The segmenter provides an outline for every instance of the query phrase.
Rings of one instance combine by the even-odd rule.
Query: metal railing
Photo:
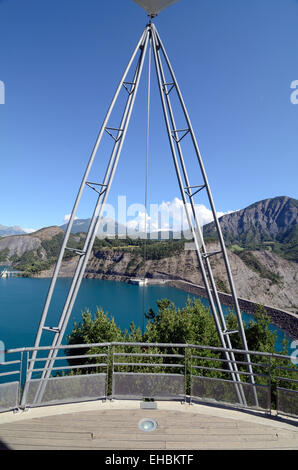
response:
[[[243,357],[244,351],[233,349],[228,350],[235,355],[235,361],[227,361],[223,356],[224,349],[220,348],[200,346],[193,346],[191,349],[191,372],[190,376],[191,380],[191,397],[201,398],[205,401],[227,404],[231,404],[235,406],[240,406],[238,389],[241,389],[245,398],[245,402],[244,406],[248,408],[258,408],[271,412],[271,367],[272,355],[264,354],[257,352],[251,352],[250,369],[247,371],[247,363]],[[226,366],[228,362],[234,362],[237,364],[240,380],[235,383],[229,379],[229,370]],[[252,375],[254,380],[251,380]]]
[[[112,342],[104,343],[59,346],[55,348],[46,347],[13,349],[5,351],[5,361],[0,364],[0,412],[23,408],[101,399],[144,399],[177,400],[191,403],[202,402],[227,405],[239,408],[258,409],[271,413],[274,408],[278,414],[298,417],[298,368],[293,365],[290,356],[252,351],[249,352],[251,360],[249,370],[245,357],[247,351],[231,349],[239,374],[239,379],[236,383],[232,379],[225,348],[198,345],[163,343]],[[45,381],[44,374],[49,352],[55,349],[55,361],[49,377]],[[239,387],[245,397],[245,404],[239,401]]]
[[[11,350],[6,352],[5,357],[5,361],[0,363],[0,412],[9,410],[14,409],[18,409],[20,403],[21,395],[20,397],[22,379],[23,363],[24,365],[23,355],[24,349],[19,350]]]
[[[284,356],[280,355],[275,355],[276,358],[278,358],[280,363],[276,365],[276,393],[277,409],[279,412],[279,414],[285,414],[289,416],[298,417],[298,366],[295,370],[296,373],[293,373],[293,368],[288,368],[289,365]]]
[[[185,400],[186,398],[186,347],[183,345],[159,344],[149,343],[120,343],[113,346],[112,393],[112,398],[159,399],[176,399]]]

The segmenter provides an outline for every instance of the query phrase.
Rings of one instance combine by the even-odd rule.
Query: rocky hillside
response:
[[[38,273],[43,270],[51,268],[55,262],[58,256],[64,235],[63,229],[55,226],[42,229],[31,234],[21,235],[14,235],[0,238],[0,264],[14,267],[28,275],[33,275]],[[78,246],[80,243],[80,236],[72,236],[69,242],[69,246]],[[67,252],[65,258],[67,261],[73,257],[73,252]]]
[[[237,290],[238,296],[259,303],[298,313],[297,224],[297,215],[298,201],[285,197],[261,201],[235,213],[223,216],[220,220],[226,242],[234,280]],[[122,239],[101,239],[97,238],[87,267],[86,276],[112,280],[127,281],[132,278],[145,276],[152,279],[181,280],[188,281],[199,285],[203,284],[199,269],[195,250],[185,250],[184,240],[153,241],[149,240],[146,247],[146,257],[144,257],[144,241],[130,238]],[[59,227],[49,227],[27,235],[16,235],[0,238],[0,264],[10,265],[28,275],[39,276],[51,276],[58,256],[65,232]],[[230,293],[221,254],[210,258],[218,289],[223,292]],[[66,250],[59,276],[71,276],[75,269],[78,257],[71,251]],[[217,243],[214,239],[214,226],[210,223],[205,229],[205,237],[208,251],[216,251]],[[72,233],[68,242],[69,247],[82,248],[86,233]]]
[[[224,215],[220,218],[220,222],[226,244],[231,247],[236,244],[235,248],[237,251],[237,245],[246,249],[250,248],[254,249],[258,248],[272,251],[281,256],[289,260],[298,261],[298,200],[284,196],[264,200],[253,204],[246,208],[233,213]],[[215,232],[214,222],[204,226],[204,233],[205,237],[215,237]]]
[[[38,254],[41,259],[46,259],[46,252],[42,245],[42,240],[50,240],[58,234],[61,233],[63,234],[63,231],[57,227],[50,227],[38,231],[33,234],[17,235],[13,235],[1,238],[0,241],[0,253],[3,260],[10,264],[17,258],[21,258],[25,253],[29,252],[33,252],[37,255]]]
[[[289,311],[298,312],[298,300],[297,283],[298,279],[297,264],[281,258],[273,252],[263,251],[251,251],[250,254],[253,264],[243,260],[235,253],[228,251],[232,272],[238,295],[249,300]],[[89,262],[87,277],[97,277],[105,279],[125,280],[134,277],[141,277],[145,275],[150,278],[163,279],[179,279],[189,281],[196,284],[203,285],[202,278],[198,266],[196,252],[183,250],[178,254],[158,260],[147,260],[144,264],[142,255],[135,255],[126,251],[116,250],[104,250],[93,255]],[[226,277],[224,263],[221,255],[210,258],[218,290],[229,293],[228,281]],[[216,244],[209,244],[208,251],[216,250]]]
[[[95,278],[128,282],[132,278],[146,277],[155,282],[162,279],[167,280],[183,280],[203,286],[202,278],[198,266],[196,251],[183,250],[183,246],[170,256],[150,256],[144,263],[143,251],[131,246],[122,247],[102,247],[99,251],[95,249],[89,261],[85,276],[89,278]],[[248,251],[250,257],[242,259],[239,255],[228,250],[229,259],[238,296],[255,302],[296,313],[298,312],[298,294],[297,287],[298,275],[296,263],[282,258],[272,252],[266,250]],[[221,255],[216,255],[210,259],[218,289],[223,292],[229,293],[228,281],[226,277],[224,264]],[[60,275],[67,277],[73,274],[78,257],[63,262]],[[52,276],[53,267],[38,274],[42,276]],[[216,243],[207,243],[208,250],[212,251],[217,249]]]

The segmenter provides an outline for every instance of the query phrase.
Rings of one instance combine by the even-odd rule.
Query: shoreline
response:
[[[279,328],[290,338],[293,340],[298,340],[298,315],[272,306],[264,305],[264,307],[270,318],[270,323]],[[148,277],[146,285],[166,285],[207,299],[208,296],[204,287],[192,283],[183,279],[176,279]],[[95,279],[129,283],[134,279],[132,276],[128,276],[117,274],[101,274],[93,272],[88,272],[84,274],[84,279]],[[253,316],[256,314],[256,310],[259,304],[246,299],[238,297],[239,306],[242,311]],[[233,300],[231,294],[218,291],[220,302],[225,306],[233,308],[234,306]],[[49,272],[44,275],[32,276],[38,278],[52,278]],[[60,277],[72,277],[72,273],[66,273]]]
[[[293,340],[297,340],[298,336],[298,315],[294,313],[279,309],[273,306],[263,305],[270,318],[270,323],[282,330],[288,336]],[[208,296],[204,287],[192,283],[183,279],[146,278],[147,280],[147,285],[166,285],[208,299]],[[241,310],[248,314],[255,315],[257,308],[260,304],[238,297],[239,306]],[[112,280],[118,282],[130,283],[130,278],[119,275],[118,276],[112,275],[95,275],[90,273],[91,276],[86,275],[85,278],[95,278],[105,280]],[[228,307],[234,308],[232,296],[233,295],[218,291],[220,302],[224,305]]]
[[[267,305],[263,305],[270,318],[270,322],[282,330],[293,340],[297,340],[298,336],[298,315],[291,312],[286,311]],[[202,286],[195,285],[187,281],[177,280],[172,280],[167,283],[168,285],[205,298],[208,298],[205,288]],[[254,316],[257,308],[260,304],[244,299],[238,297],[239,307],[243,311]],[[232,296],[233,295],[221,292],[218,292],[220,301],[225,306],[233,308],[234,306]]]

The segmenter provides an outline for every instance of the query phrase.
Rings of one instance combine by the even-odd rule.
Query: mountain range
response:
[[[227,246],[236,251],[242,248],[249,249],[265,249],[270,250],[287,259],[298,261],[298,200],[286,196],[282,196],[263,200],[255,203],[246,208],[223,216],[219,219],[225,242]],[[216,234],[215,224],[213,222],[204,226],[204,237],[211,238],[215,238]]]
[[[111,218],[105,217],[101,222],[99,226],[98,232],[98,236],[107,237],[111,237],[120,234],[126,234],[126,229],[125,225],[119,223]],[[89,227],[91,219],[89,218],[87,219],[75,219],[73,223],[71,233],[75,234],[76,233],[88,232]],[[68,224],[66,223],[60,226],[62,230],[66,231]]]
[[[0,224],[0,237],[6,237],[4,236],[14,235],[25,234],[26,232],[19,226],[5,226]]]
[[[265,249],[270,250],[287,259],[298,261],[298,200],[285,196],[266,199],[255,203],[241,210],[223,215],[220,219],[220,223],[226,245],[233,251],[240,251],[243,249]],[[123,237],[127,235],[133,238],[137,237],[145,238],[144,234],[130,229],[109,218],[104,218],[100,225],[97,236],[102,237],[113,237],[116,235]],[[0,237],[4,237],[14,235],[23,235],[29,232],[19,226],[13,226],[11,227],[0,225]],[[77,219],[73,222],[72,231],[73,234],[80,233],[87,233],[91,219]],[[216,240],[216,230],[214,222],[212,222],[203,226],[204,239]],[[167,234],[169,238],[181,238],[181,233],[174,233],[170,231]],[[160,230],[152,239],[158,239],[163,238],[164,233]],[[65,232],[68,224],[64,224],[59,227]],[[184,236],[189,239],[189,233],[184,231]]]
[[[297,220],[298,216],[298,200],[287,197],[277,197],[257,202],[244,209],[221,216],[220,222],[227,247],[234,280],[239,297],[297,313],[298,309],[297,271],[298,253]],[[86,276],[107,279],[124,281],[134,277],[142,277],[145,271],[147,277],[177,280],[182,280],[202,285],[202,280],[198,272],[196,254],[184,245],[185,240],[148,240],[145,261],[143,256],[144,240],[121,237],[110,239],[102,236],[96,239],[87,267]],[[66,226],[44,228],[33,233],[2,236],[0,240],[0,264],[9,265],[30,275],[50,278],[60,249]],[[90,219],[74,221],[73,231],[68,242],[68,247],[82,249]],[[228,293],[228,284],[223,261],[217,256],[210,259],[213,268],[218,289]],[[78,258],[75,251],[66,250],[60,275],[67,277],[72,275]],[[204,225],[204,237],[208,251],[216,251],[218,244],[214,224]],[[102,233],[108,235],[108,224]]]

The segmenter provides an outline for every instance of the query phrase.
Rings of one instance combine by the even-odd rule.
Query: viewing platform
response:
[[[142,409],[138,400],[112,401],[106,400],[37,408],[17,413],[7,412],[0,415],[0,449],[27,450],[184,450],[298,450],[298,430],[297,421],[281,420],[258,413],[245,413],[241,411],[199,404],[195,405],[158,401],[156,409]],[[153,432],[145,432],[139,429],[139,422],[145,418],[155,419],[157,426]]]
[[[234,380],[234,373],[228,368],[229,363],[222,354],[226,350],[217,347],[176,343],[112,342],[103,343],[63,345],[56,347],[22,348],[3,351],[0,363],[0,449],[54,449],[149,450],[190,449],[239,450],[298,449],[298,401],[297,378],[298,368],[293,365],[291,356],[249,350],[254,373],[248,373],[242,361],[243,350],[234,349],[235,360],[239,365],[240,380]],[[145,419],[149,421],[147,430],[141,426]]]

